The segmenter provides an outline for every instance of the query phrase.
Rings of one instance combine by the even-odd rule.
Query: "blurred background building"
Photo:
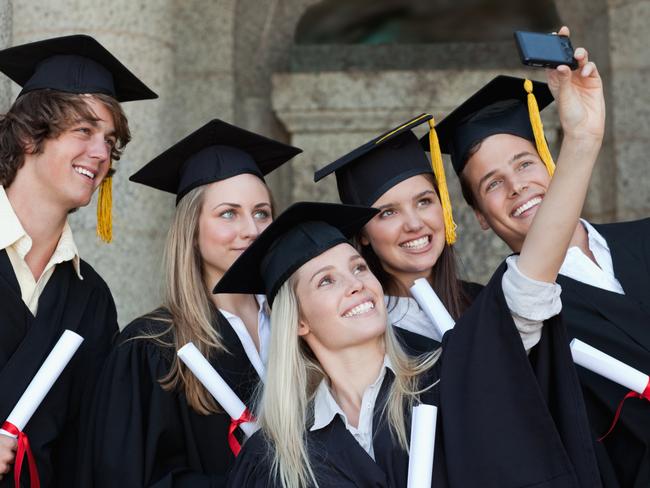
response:
[[[128,182],[129,175],[173,142],[215,117],[302,147],[305,152],[270,178],[280,209],[298,199],[336,200],[333,177],[316,185],[312,181],[313,170],[412,116],[428,111],[438,119],[499,72],[543,78],[542,72],[522,69],[512,37],[513,30],[553,31],[563,24],[571,26],[573,44],[587,46],[604,79],[608,105],[607,136],[583,214],[596,222],[650,216],[650,173],[647,168],[650,151],[650,49],[650,0],[112,0],[0,0],[0,47],[72,33],[93,34],[161,96],[157,101],[125,104],[134,137],[118,166],[114,192],[114,243],[105,246],[95,237],[95,205],[74,214],[71,219],[80,252],[108,281],[117,302],[122,325],[159,304],[162,247],[174,205],[174,197]],[[449,165],[447,167],[460,235],[458,245],[465,277],[483,283],[508,251],[496,238],[481,231],[463,201]],[[556,150],[559,138],[557,116],[551,108],[543,113],[547,136]],[[4,76],[0,82],[0,110],[5,111],[18,92]]]

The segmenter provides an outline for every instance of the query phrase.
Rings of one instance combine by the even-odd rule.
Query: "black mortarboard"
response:
[[[417,174],[432,173],[431,164],[411,129],[433,118],[430,114],[423,114],[368,142],[342,157],[315,172],[314,181],[318,181],[331,173],[335,172],[340,199],[345,204],[371,206],[388,190],[400,182]]]
[[[51,89],[66,92],[82,94],[89,93],[102,93],[113,97],[121,102],[158,98],[157,94],[152,91],[95,39],[86,35],[72,35],[34,42],[8,48],[0,51],[0,70],[23,88],[19,96],[38,89]]]
[[[161,190],[177,194],[176,203],[186,194],[194,188],[241,174],[252,174],[261,178],[301,152],[301,149],[276,141],[232,125],[218,119],[214,119],[169,148],[152,160],[130,177],[130,181],[140,183]]]
[[[434,173],[445,217],[446,238],[447,244],[453,244],[456,239],[455,228],[443,165],[439,153],[432,155],[432,162],[428,160],[426,154],[412,129],[428,121],[430,125],[429,137],[437,141],[433,123],[433,116],[429,114],[422,114],[368,142],[323,168],[315,172],[314,181],[318,181],[333,172],[336,174],[337,185],[341,201],[345,204],[371,206],[388,190],[402,181],[419,174]]]
[[[554,100],[546,83],[534,82],[520,78],[501,75],[496,77],[470,97],[440,122],[436,126],[442,153],[450,154],[453,166],[457,174],[461,173],[467,160],[469,150],[477,143],[492,135],[503,133],[515,135],[527,139],[536,144],[541,157],[549,165],[545,159],[547,153],[550,167],[554,167],[543,134],[539,112]],[[421,138],[422,145],[428,150],[429,142],[427,138]]]
[[[244,252],[226,272],[214,289],[212,293],[229,293],[266,294],[270,306],[283,283],[302,265],[336,245],[347,242],[349,238],[361,229],[378,211],[373,208],[330,203],[300,202],[292,205],[272,222]]]

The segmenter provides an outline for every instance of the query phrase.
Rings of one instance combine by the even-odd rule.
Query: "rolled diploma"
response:
[[[444,333],[453,328],[455,324],[455,322],[442,303],[425,278],[420,278],[415,280],[414,284],[410,289],[413,296],[429,319],[433,323],[440,335],[440,341]]]
[[[437,407],[425,404],[421,404],[413,408],[412,417],[410,450],[407,488],[431,488],[436,429]]]
[[[15,426],[22,432],[28,422],[82,343],[83,337],[69,330],[65,330],[45,360],[6,420]],[[13,437],[15,436],[0,428],[0,433]]]
[[[246,409],[245,405],[196,347],[191,341],[178,350],[177,354],[180,358],[206,388],[213,396],[229,416],[233,419],[239,419]],[[247,422],[239,426],[249,438],[257,429],[255,422]]]
[[[640,394],[642,394],[648,384],[649,376],[595,348],[577,339],[573,339],[570,344],[572,356],[575,363],[606,378]]]

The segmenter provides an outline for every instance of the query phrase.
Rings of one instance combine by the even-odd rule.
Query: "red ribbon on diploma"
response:
[[[625,395],[625,396],[620,402],[617,408],[614,419],[608,431],[602,436],[597,441],[602,442],[613,430],[618,421],[619,417],[621,413],[624,402],[629,398],[635,398],[644,399],[650,402],[650,379],[644,390],[641,394],[635,391],[631,391]]]
[[[14,472],[15,488],[20,488],[20,478],[23,461],[26,453],[28,462],[30,475],[30,484],[31,488],[40,488],[40,482],[36,463],[30,447],[28,437],[14,425],[12,423],[5,421],[1,428],[13,435],[17,436],[18,442],[15,462],[14,467]]]
[[[241,446],[235,436],[234,433],[238,426],[244,423],[249,422],[256,421],[248,409],[245,409],[241,416],[237,419],[231,419],[228,434],[228,442],[231,450],[236,457],[241,450]]]

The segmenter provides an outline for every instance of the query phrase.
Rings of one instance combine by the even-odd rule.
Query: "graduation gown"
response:
[[[421,398],[422,402],[439,405],[432,487],[539,488],[597,488],[601,482],[578,380],[572,364],[564,329],[558,317],[546,321],[544,333],[533,358],[527,356],[503,295],[501,280],[506,268],[504,263],[450,333],[444,334],[442,360],[420,381],[429,385],[439,376],[442,381]],[[407,486],[408,456],[391,437],[389,429],[381,415],[382,403],[380,394],[376,406],[373,426],[375,462],[368,456],[338,418],[325,428],[306,434],[310,458],[321,487],[347,486],[387,488]],[[261,431],[246,443],[232,472],[229,486],[258,488],[279,485],[271,478],[268,447]],[[384,393],[393,376],[387,373],[382,389]]]
[[[190,407],[182,391],[164,391],[158,381],[169,372],[176,351],[170,347],[163,347],[149,339],[137,339],[136,336],[165,331],[169,324],[145,317],[137,319],[124,329],[114,350],[109,356],[97,386],[87,441],[81,486],[86,487],[221,487],[234,460],[227,439],[230,417],[224,412],[201,416]],[[218,313],[219,329],[226,352],[215,353],[209,360],[242,401],[252,410],[251,397],[259,378],[234,330],[222,315]],[[162,339],[170,342],[171,336],[167,335]],[[159,309],[156,314],[169,315]]]
[[[65,329],[70,329],[85,338],[82,344],[24,430],[28,437],[38,468],[41,487],[71,487],[78,468],[77,455],[83,422],[79,420],[87,406],[87,401],[104,359],[109,352],[112,340],[118,330],[115,306],[108,287],[98,274],[85,261],[80,262],[83,281],[79,279],[71,262],[59,263],[39,299],[37,315],[33,316],[22,300],[18,283],[6,251],[0,252],[0,295],[2,303],[0,317],[0,414],[0,422],[5,420]],[[0,488],[14,487],[13,469],[0,483]],[[29,470],[25,463],[22,472],[23,485],[27,486]]]
[[[562,286],[563,315],[570,338],[577,338],[650,375],[650,218],[638,221],[594,226],[606,239],[610,249],[615,275],[623,287],[625,296],[588,285],[560,275],[557,282]],[[609,486],[634,487],[650,487],[650,402],[639,399],[628,399],[625,403],[621,416],[614,430],[597,448],[603,472],[609,475]],[[594,436],[599,437],[608,430],[619,402],[627,392],[625,388],[578,366],[578,371]]]

